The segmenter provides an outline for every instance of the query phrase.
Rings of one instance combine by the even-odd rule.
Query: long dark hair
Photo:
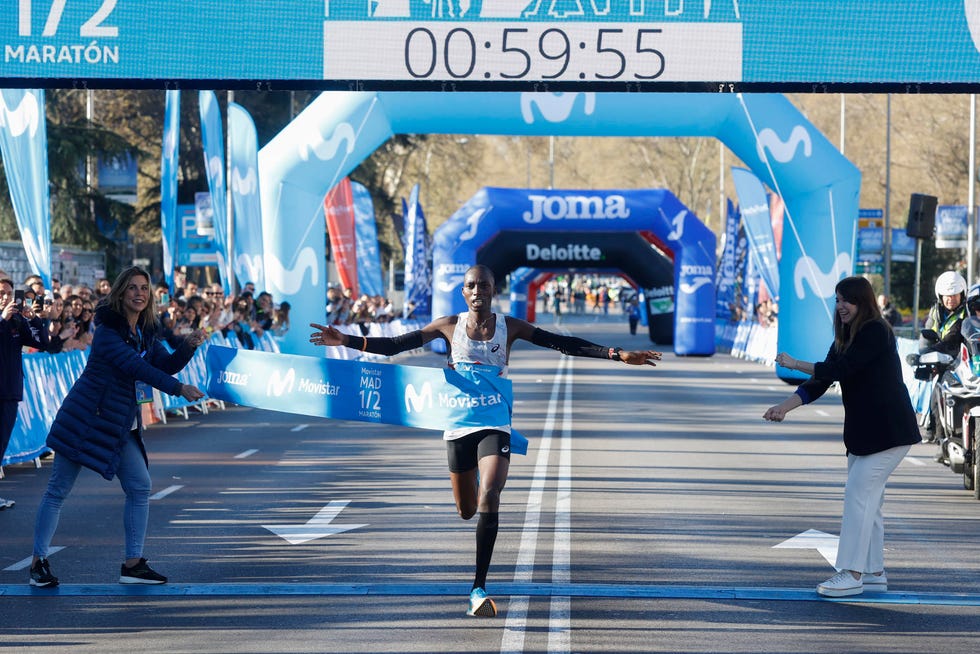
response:
[[[125,311],[123,305],[124,294],[133,277],[140,276],[145,278],[149,287],[151,275],[141,268],[133,266],[120,273],[113,284],[108,296],[101,301],[99,305],[104,305],[124,317]],[[154,293],[151,288],[147,295],[147,303],[137,319],[137,324],[142,330],[155,329],[158,325],[156,313]]]
[[[835,287],[835,292],[841,296],[844,300],[856,307],[856,314],[848,324],[843,323],[838,312],[834,311],[834,342],[836,351],[841,352],[852,343],[856,334],[865,323],[876,320],[882,322],[891,332],[891,325],[883,318],[872,286],[868,280],[859,276],[852,276],[840,280]]]

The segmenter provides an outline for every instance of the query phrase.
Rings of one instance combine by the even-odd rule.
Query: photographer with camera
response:
[[[9,442],[15,423],[19,404],[23,397],[24,380],[23,376],[22,353],[24,347],[32,347],[45,351],[48,344],[48,332],[41,318],[35,315],[34,310],[28,305],[24,304],[24,291],[14,291],[14,284],[9,278],[0,279],[0,462],[3,457]],[[0,510],[13,507],[15,502],[0,498]]]

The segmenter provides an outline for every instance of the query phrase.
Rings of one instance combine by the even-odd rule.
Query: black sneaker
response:
[[[126,584],[163,584],[167,582],[167,578],[157,573],[148,566],[145,558],[141,558],[135,566],[129,567],[122,563],[119,583]]]
[[[49,562],[46,558],[41,558],[30,567],[30,585],[37,587],[53,587],[58,585],[58,578],[51,573]]]

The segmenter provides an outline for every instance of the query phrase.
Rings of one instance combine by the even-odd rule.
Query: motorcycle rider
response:
[[[919,353],[938,351],[954,357],[958,356],[961,343],[961,323],[967,316],[967,306],[966,301],[967,283],[962,275],[954,271],[946,271],[939,275],[935,284],[936,303],[930,308],[924,327],[935,331],[939,337],[938,342],[932,342],[920,337],[919,344]],[[933,388],[930,400],[930,416],[926,430],[927,442],[935,442],[936,417],[940,410],[940,386],[937,382]]]

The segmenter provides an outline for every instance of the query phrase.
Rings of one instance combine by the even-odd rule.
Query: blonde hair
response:
[[[150,276],[146,271],[134,265],[120,273],[113,284],[109,293],[99,304],[108,307],[120,315],[125,316],[125,311],[123,305],[124,294],[133,277],[141,276],[145,278],[148,286],[150,285]],[[148,292],[147,303],[137,319],[137,325],[144,330],[157,326],[157,321],[154,292]]]

